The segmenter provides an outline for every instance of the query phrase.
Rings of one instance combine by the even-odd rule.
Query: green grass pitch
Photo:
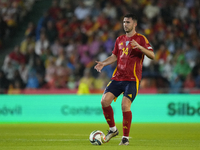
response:
[[[80,124],[42,124],[36,123],[38,124],[0,124],[0,150],[99,150],[140,150],[200,150],[200,124],[148,124],[132,124],[130,135],[130,145],[126,146],[118,146],[122,136],[122,124],[117,124],[117,128],[119,129],[119,135],[113,138],[107,143],[100,146],[91,145],[89,141],[89,134],[94,130],[98,129],[102,131],[106,134],[108,128],[107,124],[88,124],[84,123]]]

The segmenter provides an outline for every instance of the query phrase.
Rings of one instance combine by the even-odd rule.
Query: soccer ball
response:
[[[103,132],[99,130],[95,130],[92,132],[91,133],[89,137],[89,139],[92,145],[102,145],[105,140],[105,136]]]

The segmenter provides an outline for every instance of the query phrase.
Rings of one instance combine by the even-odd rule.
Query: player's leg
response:
[[[128,82],[124,82],[125,87],[124,90],[124,96],[122,100],[122,104],[123,120],[123,135],[121,143],[118,145],[129,145],[129,133],[130,131],[132,118],[131,105],[137,94],[138,90],[138,84],[134,81],[130,81]]]
[[[113,100],[115,97],[111,92],[106,92],[108,93],[103,94],[101,101],[101,103],[103,111],[104,116],[110,128],[111,128],[115,127],[115,123],[114,118],[113,110],[110,104],[111,104]]]
[[[110,82],[109,83],[106,88],[103,97],[102,95],[102,99],[101,102],[104,115],[107,122],[109,126],[110,130],[109,130],[107,135],[106,136],[106,142],[107,142],[113,137],[119,134],[119,132],[116,127],[115,125],[114,116],[113,110],[110,104],[112,103],[112,101],[122,93],[122,89],[120,88],[121,86],[120,87],[121,82],[115,81],[114,80]]]
[[[113,137],[117,135],[118,135],[119,132],[118,131],[115,125],[114,116],[113,110],[110,104],[111,104],[113,100],[115,97],[115,95],[110,92],[106,92],[108,93],[103,94],[101,102],[102,107],[104,116],[109,126],[110,130],[109,129],[107,136],[106,134],[106,138],[105,142],[107,142]]]
[[[132,113],[130,109],[131,107],[132,102],[128,97],[124,96],[122,101],[122,105],[123,121],[123,135],[121,143],[118,145],[129,145],[129,134],[131,126],[132,117]]]

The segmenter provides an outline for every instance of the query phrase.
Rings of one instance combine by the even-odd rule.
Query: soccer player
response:
[[[110,81],[107,86],[102,97],[101,102],[102,107],[104,116],[110,128],[107,135],[105,142],[107,142],[113,137],[119,134],[119,132],[115,125],[113,110],[111,106],[112,101],[116,99],[122,92],[123,94],[122,104],[123,120],[123,135],[122,140],[119,145],[129,145],[129,135],[131,124],[132,118],[131,105],[136,96],[138,92],[139,85],[142,75],[142,69],[143,61],[145,54],[149,59],[154,59],[155,56],[152,48],[145,36],[136,32],[137,20],[136,16],[133,14],[128,14],[124,16],[123,23],[123,27],[126,33],[125,35],[119,36],[116,40],[114,49],[111,56],[110,56],[105,60],[101,62],[97,61],[95,62],[97,63],[94,68],[100,73],[103,67],[108,65],[116,61],[117,61],[117,66]]]

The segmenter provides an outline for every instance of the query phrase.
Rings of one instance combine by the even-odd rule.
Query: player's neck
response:
[[[130,31],[132,32],[126,33],[127,38],[128,37],[131,37],[135,35],[136,33],[136,31],[134,30]]]

